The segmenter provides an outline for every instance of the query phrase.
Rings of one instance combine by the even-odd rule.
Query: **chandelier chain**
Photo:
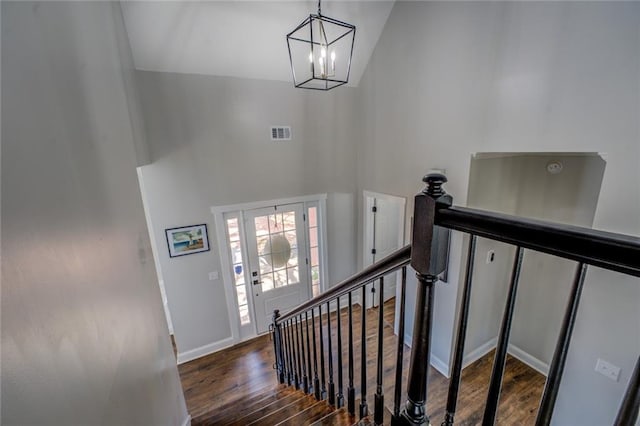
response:
[[[318,16],[321,16],[321,0],[318,0]]]

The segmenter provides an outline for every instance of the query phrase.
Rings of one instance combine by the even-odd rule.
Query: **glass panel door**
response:
[[[309,288],[306,270],[306,245],[303,221],[303,204],[291,204],[245,211],[245,221],[249,258],[251,286],[253,292],[256,322],[258,333],[267,332],[275,308],[283,312],[309,299]]]

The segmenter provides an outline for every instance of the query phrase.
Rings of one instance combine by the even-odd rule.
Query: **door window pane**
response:
[[[319,239],[318,216],[318,209],[315,205],[307,209],[308,219],[309,251],[310,258],[309,263],[311,279],[311,285],[313,297],[320,295],[321,281],[320,254]]]
[[[266,274],[261,276],[262,284],[262,291],[268,291],[273,289],[274,287],[274,283],[273,274]]]
[[[286,231],[291,230],[295,230],[296,228],[295,217],[295,213],[293,212],[287,212],[283,213],[283,229]]]

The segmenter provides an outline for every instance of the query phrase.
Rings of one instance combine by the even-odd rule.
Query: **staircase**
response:
[[[191,379],[184,385],[186,395],[195,395],[205,403],[199,411],[191,411],[194,425],[367,425],[418,426],[432,424],[447,426],[473,421],[484,426],[494,426],[500,409],[507,424],[524,424],[513,417],[510,407],[500,404],[509,390],[507,349],[525,248],[577,262],[564,317],[542,396],[535,396],[535,426],[550,426],[563,374],[587,270],[595,266],[640,278],[640,238],[454,206],[442,187],[446,177],[436,174],[426,177],[426,189],[415,197],[412,243],[288,312],[275,311],[270,334],[255,339],[260,345],[259,352],[270,352],[269,358],[250,356],[252,346],[240,347],[234,356],[222,356],[214,361],[185,367],[191,370]],[[496,347],[492,355],[490,378],[472,392],[461,388],[462,370],[477,237],[487,238],[515,246],[515,256]],[[464,278],[462,282],[450,375],[443,393],[430,371],[431,338],[435,303],[434,292],[448,263],[448,249],[451,230],[469,234]],[[635,426],[640,408],[640,356],[629,354],[637,362],[615,416],[611,419],[614,426]],[[383,294],[385,280],[398,273],[398,324],[390,324],[391,307],[382,303],[373,309],[364,309],[360,303],[367,299],[367,285],[376,281],[379,294]],[[403,336],[408,268],[416,272],[417,284],[412,302],[414,307],[413,339],[410,351],[398,336]],[[242,364],[251,372],[244,377],[233,376],[233,364]],[[525,390],[511,387],[517,398],[530,398]],[[206,371],[213,368],[220,369],[218,377],[205,378]],[[469,411],[470,401],[478,404],[478,412]]]
[[[366,417],[359,421],[355,416],[350,416],[345,408],[336,409],[324,400],[317,401],[314,396],[284,385],[280,385],[276,387],[257,391],[241,400],[233,400],[221,407],[216,414],[208,417],[206,421],[191,423],[204,426],[212,425],[244,426],[248,425],[263,426],[271,426],[278,425],[282,426],[325,425],[345,426],[358,425],[373,425],[373,419]],[[390,424],[391,413],[386,409],[385,424]]]

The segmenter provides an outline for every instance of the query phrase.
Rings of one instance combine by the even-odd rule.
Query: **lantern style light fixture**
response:
[[[317,90],[328,90],[346,84],[349,78],[356,26],[325,16],[321,15],[321,4],[318,0],[318,14],[312,14],[286,36],[294,83],[295,87]]]

